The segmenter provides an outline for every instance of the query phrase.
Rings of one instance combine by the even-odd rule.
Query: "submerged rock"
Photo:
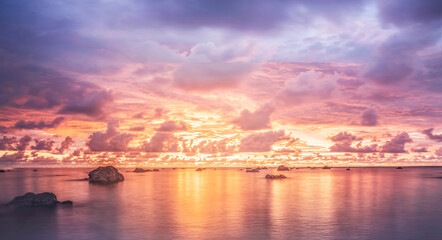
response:
[[[38,194],[33,193],[29,192],[22,196],[18,196],[8,203],[7,206],[16,208],[23,207],[54,207],[58,203],[56,195],[52,193],[46,192]]]
[[[281,166],[278,166],[277,171],[289,171],[291,170],[287,167],[283,165],[279,165]]]
[[[273,174],[275,175],[271,174],[268,174],[264,177],[267,179],[282,179],[287,178],[285,175],[281,174]]]
[[[88,173],[90,183],[95,183],[110,184],[119,182],[124,181],[124,178],[122,174],[118,172],[118,171],[115,167],[111,166],[106,166],[108,167],[100,167]]]

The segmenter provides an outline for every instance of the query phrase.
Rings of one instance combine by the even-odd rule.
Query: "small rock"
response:
[[[89,182],[91,183],[95,183],[110,184],[119,182],[124,181],[124,178],[122,174],[118,172],[118,171],[115,167],[111,166],[106,166],[108,167],[100,167],[88,173],[89,177]]]
[[[198,168],[194,171],[203,171],[203,169],[202,168]]]
[[[59,204],[66,205],[73,205],[73,202],[69,200],[65,201],[63,201]]]
[[[0,169],[0,172],[6,172],[6,170]]]
[[[33,170],[34,172],[39,170],[36,169]]]
[[[267,179],[281,179],[288,178],[284,175],[282,174],[278,174],[272,175],[273,174],[268,174],[264,177]]]
[[[139,173],[151,171],[152,170],[140,168],[135,168],[135,170],[133,172]]]

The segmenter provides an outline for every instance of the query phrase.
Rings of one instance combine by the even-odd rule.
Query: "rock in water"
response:
[[[267,179],[281,179],[288,178],[284,175],[282,174],[276,175],[278,174],[272,175],[273,174],[268,174],[264,177]]]
[[[151,171],[152,170],[140,168],[135,168],[135,170],[133,172],[139,173]]]
[[[118,172],[118,171],[115,167],[111,166],[106,166],[108,167],[100,167],[88,173],[89,177],[89,182],[92,183],[98,183],[107,184],[116,183],[122,181],[124,181],[124,178],[122,174]]]
[[[69,200],[65,201],[64,201],[59,204],[66,205],[73,205],[73,202]]]
[[[12,201],[7,204],[8,206],[17,208],[20,207],[54,207],[58,203],[56,195],[52,193],[46,192],[38,194],[33,193],[29,192],[22,196],[18,196],[13,199]]]
[[[279,165],[281,166],[278,166],[277,171],[289,171],[291,170],[287,167],[283,165]]]

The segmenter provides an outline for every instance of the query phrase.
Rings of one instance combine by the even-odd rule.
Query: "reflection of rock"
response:
[[[152,170],[140,168],[136,168],[133,172],[139,173],[151,171]]]
[[[287,178],[285,175],[281,174],[273,174],[275,175],[271,174],[268,174],[264,177],[267,179],[282,179]]]
[[[289,171],[291,170],[287,167],[283,165],[279,165],[281,166],[278,166],[277,171]]]
[[[15,208],[26,207],[54,207],[59,203],[55,194],[47,192],[37,194],[29,192],[22,196],[18,196],[13,199],[12,201],[7,204],[7,206]],[[67,204],[71,205],[74,203],[71,201],[65,201],[61,203],[63,204]]]
[[[107,184],[116,183],[122,181],[124,181],[124,178],[122,174],[118,172],[118,171],[115,167],[111,166],[106,166],[108,167],[100,167],[88,173],[89,177],[89,182],[92,183],[100,183]]]

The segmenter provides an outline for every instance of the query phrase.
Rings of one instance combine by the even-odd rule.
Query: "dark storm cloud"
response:
[[[430,129],[423,130],[422,133],[429,137],[430,139],[440,142],[442,142],[442,134],[433,134],[433,132],[434,128],[430,128]]]
[[[89,136],[89,140],[86,144],[90,149],[92,151],[108,151],[113,152],[126,151],[130,149],[128,145],[134,137],[134,135],[126,133],[121,133],[118,131],[119,125],[119,120],[113,120],[108,123],[106,132],[95,132]]]
[[[53,128],[57,128],[61,123],[64,119],[63,117],[59,117],[50,122],[38,121],[40,122],[34,121],[27,121],[21,120],[15,123],[14,128],[17,129],[38,129]]]

